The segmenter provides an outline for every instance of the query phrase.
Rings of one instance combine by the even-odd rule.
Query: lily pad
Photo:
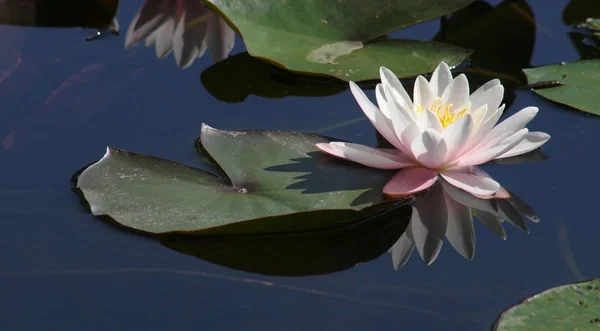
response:
[[[452,66],[457,65],[467,58],[471,51],[458,47],[429,41],[397,40],[380,37],[396,30],[450,13],[468,4],[473,0],[410,0],[398,1],[376,0],[367,1],[361,0],[328,1],[316,0],[299,1],[261,0],[251,1],[239,0],[213,0],[204,2],[222,14],[243,36],[248,52],[253,56],[267,59],[289,70],[331,76],[347,81],[355,81],[377,79],[379,66],[385,66],[401,77],[413,76],[432,71],[441,60]]]
[[[327,228],[350,223],[387,210],[403,201],[385,199],[382,188],[394,172],[363,167],[328,156],[316,150],[315,143],[331,141],[327,137],[311,134],[276,131],[222,131],[203,125],[199,146],[200,153],[220,167],[214,174],[167,160],[129,152],[109,147],[104,157],[84,170],[77,178],[76,186],[82,193],[94,215],[106,215],[123,226],[148,233],[195,232],[228,234],[293,232]]]
[[[534,89],[534,92],[550,100],[579,109],[592,114],[600,115],[600,104],[597,97],[600,93],[600,59],[591,59],[562,64],[556,64],[529,69],[523,69],[530,84],[534,83],[558,81],[564,85],[548,88]]]
[[[325,274],[344,270],[376,258],[386,252],[404,232],[409,222],[411,211],[410,206],[406,205],[392,211],[337,228],[299,233],[243,236],[204,236],[200,238],[188,236],[167,236],[161,239],[162,244],[177,251],[220,265],[239,270],[255,273],[280,276],[304,276]]]
[[[551,331],[576,330],[583,331],[600,329],[600,278],[575,284],[556,287],[540,293],[511,308],[502,314],[494,326],[494,331],[535,331],[544,330]]]

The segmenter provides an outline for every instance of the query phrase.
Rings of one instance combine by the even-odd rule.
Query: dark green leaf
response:
[[[458,47],[431,42],[404,40],[392,40],[381,37],[398,29],[447,14],[468,4],[473,0],[420,0],[394,1],[374,0],[370,1],[356,0],[329,1],[315,0],[283,2],[276,0],[247,1],[243,0],[216,0],[205,3],[221,12],[243,36],[248,52],[254,56],[268,59],[290,70],[330,76],[346,81],[351,80],[358,81],[378,78],[378,70],[380,66],[386,66],[399,76],[404,77],[411,76],[432,71],[440,61],[445,61],[450,65],[457,65],[469,55],[470,51]]]
[[[394,172],[364,167],[328,156],[316,150],[315,143],[328,142],[327,138],[318,135],[276,131],[223,131],[203,126],[201,138],[201,147],[205,156],[212,158],[226,176],[218,177],[204,171],[166,160],[110,148],[105,156],[80,174],[77,183],[94,215],[107,215],[124,226],[150,233],[185,232],[203,231],[207,233],[261,233],[290,232],[325,228],[355,221],[398,203],[398,201],[386,201],[381,189]]]
[[[534,83],[558,81],[565,85],[548,88],[534,89],[535,93],[553,101],[573,107],[596,115],[600,115],[600,104],[597,97],[600,93],[600,59],[592,59],[562,64],[556,64],[524,70],[530,84]]]

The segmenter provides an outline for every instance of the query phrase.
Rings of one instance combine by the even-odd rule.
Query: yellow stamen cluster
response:
[[[468,109],[464,108],[451,112],[452,104],[445,105],[441,98],[437,97],[428,108],[431,111],[438,117],[443,128],[447,128],[451,124],[463,116],[468,113]],[[415,110],[418,114],[425,110],[421,105],[417,104],[415,106]]]

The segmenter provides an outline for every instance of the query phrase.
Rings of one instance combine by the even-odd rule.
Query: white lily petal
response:
[[[410,223],[412,233],[415,245],[421,257],[427,265],[433,263],[439,254],[443,243],[443,239],[446,233],[448,215],[447,212],[446,202],[443,191],[440,185],[435,185],[424,197],[415,203]]]
[[[218,62],[227,58],[234,46],[235,40],[235,33],[223,19],[217,14],[211,11],[208,13],[209,19],[208,48],[213,62]]]
[[[173,41],[174,55],[176,62],[180,68],[184,69],[190,66],[196,58],[201,57],[206,48],[205,44],[205,39],[208,32],[208,26],[207,22],[200,22],[189,28],[189,19],[185,17],[190,14],[185,11],[173,35]],[[201,49],[197,45],[199,43],[204,45]]]
[[[329,143],[320,143],[315,146],[324,152],[337,157],[342,158],[370,167],[382,169],[398,169],[414,165],[414,161],[403,154],[395,150],[383,149],[377,149],[362,145],[342,142],[333,142]]]
[[[376,85],[375,92],[378,107],[385,116],[391,119],[390,109],[389,102],[385,94],[384,88],[383,84],[379,83]]]
[[[475,91],[470,97],[470,100],[474,109],[476,109],[486,104],[490,111],[497,109],[500,105],[502,101],[504,92],[504,87],[500,83],[499,79],[495,79],[488,82]]]
[[[515,156],[530,152],[542,146],[546,142],[550,139],[550,135],[546,133],[542,132],[528,132],[525,136],[521,142],[511,149],[496,158],[506,158]]]
[[[395,244],[391,247],[390,252],[392,256],[392,260],[395,271],[400,267],[402,267],[406,264],[413,252],[415,247],[414,242],[412,238],[412,232],[410,224],[409,224],[405,232],[401,236]],[[414,206],[413,208],[413,214],[414,212]]]
[[[431,91],[435,96],[440,96],[445,91],[448,86],[452,81],[452,75],[449,67],[445,62],[441,62],[436,68],[433,73],[429,83]]]
[[[513,148],[522,141],[528,132],[528,128],[524,128],[496,144],[486,148],[479,148],[465,155],[456,161],[455,161],[453,165],[459,167],[478,165],[482,164],[497,158]]]
[[[506,119],[489,131],[479,144],[474,149],[474,151],[481,149],[490,147],[494,145],[522,129],[535,117],[538,112],[538,107],[527,107]]]
[[[446,204],[448,211],[448,219],[446,237],[450,243],[460,255],[469,260],[473,259],[475,252],[475,236],[472,216],[471,211],[468,207],[461,204],[455,201],[446,194]]]
[[[500,221],[492,214],[479,210],[474,210],[475,215],[480,222],[484,224],[492,230],[497,235],[504,240],[506,240],[506,234],[502,226]]]
[[[416,122],[420,131],[422,132],[430,128],[436,131],[441,134],[444,130],[444,129],[438,116],[430,110],[426,109],[417,115]]]
[[[175,29],[175,21],[171,19],[166,21],[161,27],[160,29],[156,31],[157,35],[156,36],[156,56],[160,59],[164,59],[172,50],[173,44],[172,39]]]
[[[425,109],[429,108],[433,102],[436,96],[432,93],[430,88],[429,83],[423,76],[418,76],[414,84],[414,89],[413,96],[415,107],[419,105]]]
[[[465,74],[461,74],[454,79],[442,94],[442,101],[447,105],[451,104],[454,105],[453,109],[459,109],[464,107],[469,101],[469,84]]]
[[[438,169],[444,162],[447,151],[447,147],[446,143],[438,132],[433,129],[427,129],[411,143],[411,149],[413,154],[419,162],[429,169]]]
[[[129,26],[126,34],[125,43],[126,50],[135,46],[142,40],[146,39],[149,35],[163,24],[165,20],[165,13],[155,13],[153,12],[148,14],[143,10],[147,9],[144,6],[136,15]]]
[[[410,109],[413,110],[414,106],[410,97],[406,91],[402,84],[395,74],[385,67],[380,67],[380,76],[383,84],[391,87],[391,94],[394,100],[406,109]]]
[[[470,112],[473,118],[473,122],[472,133],[476,132],[486,117],[488,112],[488,108],[486,104]],[[473,109],[475,108],[470,108]]]
[[[472,130],[471,138],[469,140],[457,155],[457,157],[463,156],[463,155],[472,151],[482,140],[489,132],[494,126],[502,115],[504,109],[504,105],[498,109],[494,111],[490,116],[486,115],[487,118],[476,128]]]
[[[441,183],[444,189],[446,194],[448,195],[455,201],[470,208],[479,210],[494,214],[498,211],[495,204],[491,200],[480,199],[470,193],[455,186],[449,183],[444,180],[440,180]]]
[[[389,103],[392,126],[396,138],[398,139],[399,143],[398,149],[409,155],[413,155],[411,149],[411,145],[413,142],[421,133],[415,120],[408,114],[410,110],[403,109],[400,105],[394,102]]]
[[[447,152],[445,158],[445,162],[451,161],[455,156],[464,146],[468,141],[470,137],[473,126],[473,118],[471,114],[467,114],[448,126],[444,131],[442,136],[447,145]]]
[[[449,183],[472,194],[481,195],[490,195],[496,192],[501,187],[498,183],[490,177],[459,171],[444,171],[439,174]]]

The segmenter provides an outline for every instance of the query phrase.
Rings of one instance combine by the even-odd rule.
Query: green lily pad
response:
[[[243,236],[204,236],[200,238],[189,236],[167,236],[161,239],[162,244],[172,249],[216,264],[243,271],[276,276],[304,276],[325,274],[344,270],[376,258],[387,251],[404,232],[409,222],[411,214],[410,206],[404,205],[391,211],[337,228],[299,233]]]
[[[534,92],[550,100],[579,109],[592,114],[600,115],[600,104],[597,97],[600,93],[600,59],[591,59],[562,64],[556,64],[529,69],[523,69],[530,84],[534,83],[558,81],[564,85],[548,88],[534,89]]]
[[[502,314],[494,326],[494,331],[538,331],[543,330],[551,331],[576,330],[583,331],[600,329],[600,278],[575,284],[556,287],[540,293],[511,308]]]
[[[203,125],[199,146],[200,153],[220,167],[214,174],[167,160],[134,153],[110,147],[104,157],[84,170],[77,178],[76,186],[82,193],[94,215],[106,215],[123,226],[148,233],[195,232],[228,234],[293,232],[327,228],[349,223],[382,212],[402,202],[397,200],[386,200],[381,189],[395,172],[364,167],[328,156],[316,150],[315,143],[328,142],[328,138],[319,135],[277,131],[222,131]]]
[[[346,81],[355,81],[377,79],[379,66],[385,66],[401,77],[413,76],[431,71],[443,60],[452,66],[457,65],[467,58],[471,51],[459,47],[433,42],[379,38],[391,32],[427,20],[442,16],[467,5],[473,0],[412,0],[396,1],[374,0],[369,1],[359,0],[330,1],[314,0],[301,1],[259,0],[255,1],[235,0],[213,0],[205,2],[228,20],[243,36],[248,52],[253,56],[267,59],[289,70],[331,76]]]

